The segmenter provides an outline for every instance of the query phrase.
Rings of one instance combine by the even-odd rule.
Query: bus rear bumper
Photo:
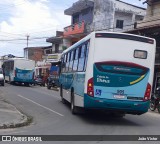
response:
[[[22,79],[14,78],[14,82],[20,83],[24,83],[33,84],[36,82],[32,80]]]
[[[91,97],[86,94],[85,93],[84,100],[84,108],[89,109],[99,109],[109,111],[123,112],[124,113],[140,115],[147,112],[149,107],[149,101],[130,101],[118,100],[106,99]]]

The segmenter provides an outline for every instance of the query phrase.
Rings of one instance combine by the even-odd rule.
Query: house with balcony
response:
[[[59,31],[56,31],[56,36],[52,37],[46,39],[46,42],[53,44],[52,45],[50,49],[52,51],[52,55],[54,53],[62,53],[63,49],[64,51],[63,42],[63,32]]]
[[[64,38],[63,42],[64,46],[68,47],[72,45],[93,31],[103,30],[110,31],[117,31],[122,32],[131,29],[135,28],[134,27],[135,22],[142,21],[145,15],[146,9],[127,3],[120,0],[80,0],[75,3],[69,8],[64,11],[65,15],[67,15],[71,16],[71,25],[64,28],[64,32],[63,34]]]

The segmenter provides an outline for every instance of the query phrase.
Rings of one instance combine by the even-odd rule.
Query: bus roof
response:
[[[66,53],[69,51],[82,44],[86,41],[89,40],[92,36],[96,36],[94,35],[99,33],[104,34],[102,33],[106,34],[110,34],[111,35],[112,33],[112,38],[121,38],[117,36],[119,35],[120,37],[120,35],[123,36],[127,36],[125,35],[132,37],[132,38],[135,37],[135,41],[141,41],[137,39],[139,38],[146,39],[153,41],[154,44],[155,40],[155,39],[143,36],[131,34],[126,33],[114,32],[100,31],[95,31],[97,32],[93,32],[76,43],[74,44],[64,51],[63,50],[62,56],[65,52]],[[134,39],[129,39],[132,40]],[[123,39],[125,39],[124,37]],[[116,36],[113,36],[114,35]]]
[[[17,60],[22,60],[31,61],[35,61],[33,60],[32,60],[24,58],[10,58],[4,61],[9,61],[14,60],[12,61]]]

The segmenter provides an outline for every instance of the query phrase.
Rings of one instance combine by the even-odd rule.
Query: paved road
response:
[[[113,118],[98,112],[82,114],[83,115],[73,115],[71,114],[69,105],[65,105],[60,102],[59,92],[53,91],[54,90],[49,90],[45,87],[36,86],[30,87],[18,86],[14,86],[6,84],[5,87],[1,87],[5,94],[5,98],[14,105],[20,110],[24,113],[28,115],[33,117],[33,123],[29,126],[16,129],[0,130],[0,134],[16,135],[20,134],[25,135],[85,135],[89,134],[98,135],[160,135],[160,115],[156,113],[149,112],[145,114],[140,116],[132,115],[127,115],[123,118]],[[90,143],[92,142],[87,142]]]

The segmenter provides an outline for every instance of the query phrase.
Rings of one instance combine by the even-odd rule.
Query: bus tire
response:
[[[150,103],[150,107],[149,107],[151,111],[155,111],[156,107],[155,101],[153,100],[151,100]]]
[[[66,103],[65,99],[63,97],[63,89],[61,84],[60,89],[61,102],[64,104]]]
[[[72,90],[71,95],[71,110],[72,114],[78,114],[78,109],[75,105],[75,103],[74,92]]]

